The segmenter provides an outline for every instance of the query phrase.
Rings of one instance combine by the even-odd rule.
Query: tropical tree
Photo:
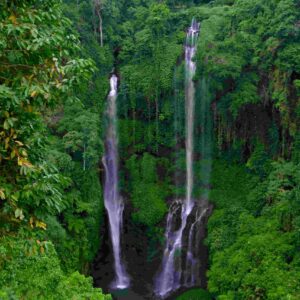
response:
[[[78,58],[80,48],[77,38],[70,32],[70,21],[64,17],[61,8],[60,1],[54,0],[45,2],[37,0],[25,1],[15,0],[17,1],[2,1],[0,5],[0,136],[0,173],[1,221],[8,219],[14,223],[18,223],[22,220],[28,222],[34,226],[44,226],[36,219],[35,214],[40,216],[47,211],[60,211],[63,206],[62,190],[68,184],[52,166],[45,164],[45,152],[47,141],[45,134],[46,130],[41,113],[66,101],[76,100],[71,91],[79,82],[88,78],[93,67],[92,61]]]

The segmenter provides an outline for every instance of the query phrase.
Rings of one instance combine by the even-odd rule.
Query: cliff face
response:
[[[186,146],[186,119],[183,44],[186,29],[192,16],[201,22],[201,34],[198,42],[195,63],[197,72],[193,80],[196,87],[195,122],[194,132],[195,146],[193,166],[196,175],[193,197],[198,198],[205,193],[216,209],[208,223],[208,240],[210,259],[202,246],[205,234],[206,220],[196,231],[202,239],[197,241],[205,261],[205,268],[200,270],[203,278],[208,264],[208,288],[217,295],[228,295],[220,288],[224,283],[230,293],[237,288],[218,280],[226,256],[230,258],[238,244],[245,238],[243,228],[249,228],[251,216],[253,223],[262,222],[262,229],[267,227],[265,216],[261,218],[267,210],[273,220],[277,208],[276,197],[269,191],[276,182],[275,190],[279,192],[283,184],[276,181],[278,176],[288,180],[292,186],[297,179],[285,169],[290,165],[292,170],[299,161],[299,82],[300,78],[299,57],[299,2],[290,0],[268,1],[257,0],[254,4],[247,1],[219,1],[209,5],[179,1],[171,1],[166,4],[159,3],[113,2],[103,12],[103,29],[104,43],[116,50],[115,65],[120,81],[118,103],[118,116],[120,175],[120,190],[126,200],[122,240],[123,256],[132,273],[134,293],[151,298],[153,279],[162,260],[165,239],[167,211],[174,199],[185,198],[186,168],[185,150]],[[99,280],[95,276],[97,285],[107,286],[112,277],[108,267],[112,265],[112,259],[109,255],[110,243],[104,242],[100,257],[95,263],[101,274],[101,264],[107,264],[108,273]],[[294,223],[296,216],[287,208],[291,203],[284,199],[289,203],[280,214],[280,224],[272,223],[274,236],[277,229],[297,227]],[[258,292],[247,286],[245,294],[237,291],[236,297],[248,296],[267,297],[270,287],[261,287],[255,282]],[[114,6],[111,12],[124,11],[123,16],[111,22],[107,13]],[[184,231],[183,261],[187,259],[188,231]],[[207,162],[208,154],[213,159],[212,168]],[[260,236],[261,232],[253,230],[253,234]],[[135,283],[135,278],[140,278],[140,284]],[[202,136],[212,137],[203,141]],[[212,181],[207,174],[212,172]],[[283,188],[293,190],[295,186]],[[105,228],[105,239],[109,237]],[[282,168],[282,174],[277,170]]]
[[[198,76],[205,74],[210,78],[212,88],[215,98],[213,107],[215,119],[215,136],[220,151],[234,149],[239,150],[240,159],[247,161],[258,143],[264,144],[266,150],[273,157],[283,156],[290,159],[294,141],[298,138],[297,134],[299,127],[299,89],[298,84],[300,71],[296,53],[299,48],[299,15],[296,11],[299,7],[299,3],[295,2],[282,1],[278,4],[272,1],[266,4],[259,1],[255,4],[251,4],[241,1],[216,13],[213,17],[209,17],[202,22],[202,34],[208,37],[199,42],[198,61]]]

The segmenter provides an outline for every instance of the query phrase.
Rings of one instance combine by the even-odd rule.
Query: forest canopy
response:
[[[118,147],[118,189],[124,202],[122,247],[133,282],[142,268],[146,267],[142,284],[149,287],[161,262],[167,237],[165,233],[173,200],[186,198],[186,149],[187,145],[186,112],[187,84],[185,47],[187,31],[193,18],[201,25],[194,58],[195,73],[191,81],[195,88],[194,141],[193,165],[194,177],[192,199],[207,199],[214,209],[201,231],[206,231],[205,240],[192,240],[206,250],[203,285],[198,285],[208,291],[193,289],[177,299],[200,296],[218,299],[300,299],[300,293],[300,74],[300,2],[296,0],[187,0],[148,0],[5,0],[0,2],[0,299],[112,299],[106,279],[98,283],[94,269],[104,278],[110,278],[114,270],[104,252],[110,252],[109,225],[104,196],[105,170],[102,159],[107,149],[105,138],[108,130],[107,107],[111,74],[118,77],[117,114],[116,126]],[[189,251],[184,249],[177,252],[177,257]]]

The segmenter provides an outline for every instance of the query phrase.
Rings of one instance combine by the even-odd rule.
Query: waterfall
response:
[[[191,287],[197,285],[201,285],[201,281],[199,275],[199,271],[201,267],[200,255],[200,238],[204,236],[204,232],[203,234],[199,233],[202,228],[202,231],[206,222],[207,215],[209,214],[211,208],[208,206],[206,201],[200,204],[196,210],[195,218],[189,230],[188,239],[185,268],[184,273],[184,281],[183,285],[187,287]]]
[[[193,138],[194,134],[194,125],[195,95],[195,88],[193,78],[195,74],[196,69],[196,65],[193,60],[196,50],[196,46],[197,38],[199,34],[199,24],[193,18],[192,24],[188,31],[186,40],[185,51],[185,65],[186,63],[185,72],[186,80],[185,84],[186,122],[186,172],[187,176],[186,189],[186,214],[190,213],[193,207],[192,195],[193,187],[193,162],[194,140]]]
[[[185,100],[186,144],[186,197],[185,201],[177,200],[170,206],[169,213],[167,219],[167,224],[165,236],[166,240],[166,245],[163,256],[162,267],[160,274],[156,277],[155,284],[155,291],[156,295],[163,297],[172,291],[178,289],[181,285],[182,277],[181,258],[183,235],[189,217],[194,207],[194,202],[192,198],[193,186],[194,181],[193,176],[194,128],[195,90],[193,79],[196,69],[196,65],[193,59],[196,52],[196,45],[199,32],[199,24],[193,19],[191,26],[188,30],[186,39],[185,50]],[[180,220],[180,227],[176,226],[178,220]]]
[[[126,289],[129,285],[129,279],[121,259],[121,240],[122,219],[124,207],[123,201],[119,193],[118,186],[118,161],[117,138],[117,128],[116,124],[117,114],[117,103],[116,105],[117,95],[118,79],[116,75],[113,74],[110,79],[110,92],[108,96],[107,110],[108,122],[105,143],[105,154],[103,158],[103,162],[105,169],[105,176],[104,197],[105,207],[107,211],[109,220],[111,240],[113,249],[114,259],[115,279],[112,284],[112,288],[119,289]]]
[[[181,284],[181,260],[182,238],[184,229],[186,225],[188,215],[186,210],[186,206],[181,204],[183,203],[179,200],[177,200],[170,207],[167,219],[167,224],[165,237],[166,239],[166,246],[164,252],[162,266],[162,271],[156,279],[155,284],[155,293],[159,296],[163,297],[170,292],[179,288]],[[176,223],[180,217],[181,223],[179,229],[175,227]],[[180,216],[178,219],[178,215]]]

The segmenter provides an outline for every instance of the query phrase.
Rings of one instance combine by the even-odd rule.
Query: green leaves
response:
[[[20,234],[16,237],[1,237],[0,258],[0,297],[4,299],[31,299],[47,299],[52,300],[59,299],[63,300],[76,299],[107,300],[111,300],[111,295],[104,295],[100,289],[94,289],[92,285],[92,278],[85,277],[77,272],[73,272],[69,275],[65,275],[61,268],[58,256],[52,243],[48,241],[40,241],[37,236],[30,239]]]
[[[209,290],[221,299],[248,299],[252,298],[267,299],[297,299],[300,293],[299,286],[300,270],[298,257],[299,237],[299,223],[298,216],[300,211],[299,192],[300,180],[298,166],[290,162],[279,161],[272,164],[272,169],[268,177],[260,183],[252,186],[250,190],[246,189],[244,183],[242,189],[238,192],[242,180],[250,181],[246,173],[238,175],[232,172],[233,166],[229,167],[230,173],[225,176],[226,172],[224,168],[222,172],[225,178],[214,182],[214,188],[211,195],[221,209],[217,208],[210,219],[209,226],[208,244],[211,251],[212,264],[209,273]],[[220,201],[227,193],[232,194],[231,198],[224,202]],[[214,190],[218,188],[223,185],[223,193],[217,194]],[[259,203],[255,210],[255,202]]]
[[[19,209],[19,208],[15,210],[15,218],[22,220],[24,219],[24,217],[22,209]]]
[[[14,122],[18,121],[17,120],[17,118],[7,118],[4,122],[3,127],[5,130],[9,130],[10,128],[14,128]]]
[[[232,113],[235,118],[239,115],[239,109],[244,106],[248,104],[256,104],[260,102],[261,101],[258,94],[258,87],[257,89],[258,81],[258,77],[253,74],[246,73],[242,78],[240,78],[237,82],[237,86],[234,92],[230,93],[226,96],[230,98],[228,101],[230,102],[230,109]]]
[[[45,127],[41,113],[46,109],[54,107],[71,96],[74,88],[80,83],[89,79],[91,74],[95,69],[92,60],[77,57],[80,49],[78,39],[70,33],[70,21],[63,16],[60,1],[49,1],[46,6],[42,1],[34,0],[32,1],[19,1],[18,5],[11,7],[8,2],[1,4],[0,23],[0,37],[1,43],[0,62],[0,166],[2,199],[5,195],[5,211],[12,216],[15,211],[16,218],[26,221],[29,217],[27,212],[34,213],[61,211],[64,206],[63,201],[63,189],[69,186],[65,179],[51,166],[45,166],[45,150],[47,138],[45,138]],[[17,192],[19,196],[18,207],[24,211],[24,215],[14,209]],[[7,187],[12,185],[14,186],[13,194]]]
[[[99,114],[83,108],[72,105],[65,107],[65,116],[59,124],[58,131],[63,134],[63,140],[62,140],[64,147],[68,153],[77,154],[75,153],[80,153],[82,157],[81,161],[84,168],[84,164],[87,169],[91,169],[97,164],[102,153],[103,146],[100,133]]]
[[[131,200],[135,209],[135,211],[132,216],[133,220],[138,224],[142,224],[146,225],[150,228],[153,228],[163,217],[167,211],[167,207],[164,201],[169,192],[166,186],[159,183],[157,176],[157,163],[154,157],[147,153],[144,153],[142,159],[138,160],[136,156],[132,156],[127,162],[126,166],[128,169],[130,176],[130,186]]]
[[[201,20],[201,37],[199,41],[197,56],[197,77],[206,76],[210,78],[212,89],[216,96],[220,118],[227,120],[227,125],[224,124],[224,131],[229,132],[233,131],[234,138],[227,142],[233,147],[234,139],[241,134],[236,128],[240,126],[239,120],[245,118],[246,114],[252,111],[256,115],[262,112],[268,114],[270,110],[279,110],[280,114],[279,123],[290,136],[294,137],[299,127],[296,115],[293,112],[299,99],[290,83],[299,77],[299,43],[300,31],[297,23],[300,17],[297,1],[290,0],[270,1],[257,0],[251,1],[239,0],[229,7],[216,4],[214,7],[195,9]],[[262,130],[253,130],[249,128],[244,134],[243,139],[254,148],[253,141],[262,134]],[[290,141],[283,141],[284,144]]]

